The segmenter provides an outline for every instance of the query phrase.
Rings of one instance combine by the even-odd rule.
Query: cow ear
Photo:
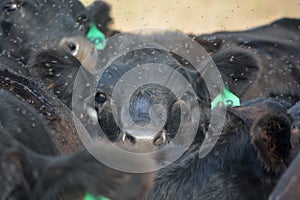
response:
[[[68,79],[73,80],[77,72],[81,65],[79,61],[76,58],[66,51],[62,49],[48,49],[39,51],[32,55],[29,61],[28,68],[30,76],[34,78],[36,81],[41,82],[48,88],[54,87],[54,84],[58,84],[57,80],[58,81],[62,81],[61,85],[62,84],[66,84],[62,82],[68,82]],[[75,73],[71,73],[75,70]]]
[[[291,123],[289,118],[285,115],[281,113],[276,113],[274,114],[268,114],[262,117],[252,126],[251,133],[251,142],[258,154],[259,159],[262,163],[264,167],[267,171],[271,171],[277,173],[281,172],[286,166],[286,162],[289,157],[291,148],[291,144],[290,140],[291,134]]]
[[[111,11],[111,7],[107,2],[100,0],[96,0],[98,1],[94,1],[91,5],[87,7],[87,12],[88,10],[90,20],[96,24],[98,29],[102,32],[107,36],[111,33],[109,33],[110,26],[113,21],[113,20],[110,13]]]
[[[253,52],[244,48],[235,46],[231,46],[231,47],[224,49],[219,50],[217,53],[213,54],[212,58],[219,70],[222,76],[224,83],[229,89],[232,92],[236,95],[240,97],[246,92],[250,85],[255,82],[259,75],[260,69],[260,65],[258,60]]]
[[[189,34],[189,36],[199,44],[209,53],[214,53],[221,49],[223,40],[218,38],[213,38],[213,39],[205,37],[206,36],[201,35],[197,35]]]
[[[50,90],[60,99],[67,105],[70,107],[72,99],[72,93],[73,87],[77,72],[81,65],[79,61],[76,58],[66,51],[62,49],[46,49],[35,53],[29,60],[28,69],[30,77],[34,79],[34,81],[40,84],[44,87]]]

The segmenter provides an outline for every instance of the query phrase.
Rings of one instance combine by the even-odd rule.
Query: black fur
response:
[[[111,199],[134,200],[143,198],[148,188],[152,185],[156,173],[136,174],[132,174],[118,171],[110,168],[101,163],[92,156],[85,150],[69,156],[62,157],[46,157],[32,152],[12,138],[6,131],[0,129],[0,175],[1,179],[0,186],[0,199],[23,200],[66,200],[83,199],[84,194],[88,192],[96,196],[103,195]],[[153,165],[156,163],[152,160],[146,159],[138,165],[145,166]],[[99,144],[103,148],[109,149],[105,144]],[[111,153],[111,156],[119,156],[115,153]],[[124,161],[124,159],[128,162],[131,162],[125,158],[119,158]]]
[[[273,112],[273,108],[283,111],[285,110],[281,108],[276,108],[277,104],[268,104],[269,108],[255,116],[250,120],[242,119],[250,114],[253,108],[239,108],[229,109],[227,113],[226,122],[218,142],[209,154],[203,158],[199,159],[199,143],[192,146],[185,155],[174,163],[159,171],[159,174],[154,186],[148,194],[146,199],[246,199],[266,199],[277,181],[287,165],[283,160],[288,159],[291,145],[290,142],[290,119],[283,113]],[[263,136],[264,124],[262,121],[275,126],[281,126],[285,128],[281,129],[268,129],[268,133],[273,142],[281,141],[280,145],[273,144],[280,153],[273,155],[270,149],[257,148],[255,140],[262,141],[264,140],[253,136],[256,135]],[[281,161],[274,165],[266,162],[262,162],[263,158],[274,159],[278,159]],[[269,156],[263,157],[263,153]],[[267,107],[265,104],[260,106]]]
[[[50,89],[54,95],[55,95],[60,99],[67,105],[71,107],[72,94],[74,82],[78,71],[81,65],[79,61],[73,56],[63,49],[50,49],[48,50],[43,50],[39,51],[31,57],[29,62],[28,69],[30,73],[30,77],[31,77],[37,82],[42,82],[43,87]]]
[[[89,19],[96,24],[98,29],[105,34],[106,37],[108,37],[114,34],[115,34],[119,32],[115,30],[111,30],[111,26],[113,22],[113,18],[111,16],[111,5],[104,1],[101,0],[97,0],[87,7],[87,11],[89,16]]]
[[[44,154],[53,155],[57,153],[57,151],[51,137],[51,133],[46,124],[46,119],[35,110],[29,103],[23,102],[15,96],[4,90],[0,90],[1,99],[0,100],[0,107],[1,111],[0,116],[0,125],[1,129],[13,134],[13,137],[20,141],[20,142],[28,147],[32,150],[39,153]]]
[[[59,46],[61,39],[76,36],[83,37],[83,32],[80,32],[80,26],[82,15],[86,15],[84,6],[77,0],[65,1],[51,0],[43,1],[29,0],[23,1],[5,0],[0,3],[1,12],[0,23],[0,31],[1,35],[0,40],[0,48],[2,52],[6,52],[10,55],[26,63],[32,52],[39,48],[47,46]],[[17,5],[15,9],[8,9],[14,6]]]
[[[3,108],[1,114],[2,127],[4,130],[11,131],[22,143],[38,152],[52,154],[57,153],[61,153],[63,154],[72,152],[81,148],[81,143],[78,137],[73,120],[72,114],[68,108],[58,99],[40,86],[27,78],[11,72],[7,70],[0,70],[0,90],[3,95],[1,99]]]
[[[203,40],[210,44],[207,49],[209,52],[218,53],[223,48],[233,44],[240,45],[255,52],[255,55],[261,64],[261,71],[257,81],[250,87],[242,98],[243,101],[266,96],[271,92],[278,94],[299,93],[300,89],[300,70],[299,66],[300,54],[300,31],[298,27],[300,26],[300,19],[287,18],[283,18],[269,24],[243,31],[227,32],[220,32],[198,36],[199,44],[203,43]]]

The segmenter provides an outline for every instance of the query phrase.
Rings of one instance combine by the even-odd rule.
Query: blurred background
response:
[[[284,1],[280,0],[199,0],[108,0],[106,1],[112,5],[112,16],[114,19],[114,23],[113,27],[122,31],[133,30],[145,27],[150,27],[165,28],[173,30],[179,30],[188,33],[207,33],[225,30],[241,30],[265,24],[282,17],[295,17],[300,18],[300,0],[288,0]],[[81,0],[85,5],[89,5],[94,0]]]

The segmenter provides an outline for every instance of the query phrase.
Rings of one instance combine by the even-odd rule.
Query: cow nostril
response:
[[[135,144],[136,142],[136,138],[133,136],[125,132],[121,134],[121,139],[123,143],[128,142],[132,144]]]
[[[165,130],[161,130],[163,131],[160,131],[158,135],[154,138],[153,143],[154,145],[159,147],[169,143],[169,138],[167,132]]]

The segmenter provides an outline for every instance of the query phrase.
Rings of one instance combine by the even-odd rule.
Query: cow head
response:
[[[85,48],[91,48],[92,46],[84,37],[80,29],[85,29],[86,27],[87,19],[84,6],[78,0],[70,1],[61,1],[53,0],[47,1],[25,0],[6,0],[0,2],[0,15],[1,49],[3,52],[7,52],[11,55],[26,62],[32,52],[42,47],[57,46],[63,46],[67,49],[74,55],[80,55]],[[80,42],[80,38],[84,38],[84,42]],[[87,30],[81,30],[84,32]]]
[[[153,49],[147,49],[143,50],[135,50],[125,55],[121,56],[109,65],[105,70],[98,84],[95,99],[99,124],[110,140],[115,141],[122,141],[131,145],[154,146],[163,146],[174,138],[181,121],[185,121],[190,122],[195,120],[189,109],[194,109],[194,105],[190,106],[193,99],[197,99],[201,109],[210,108],[210,104],[215,96],[210,97],[207,87],[202,76],[206,75],[205,69],[201,76],[196,70],[192,70],[182,66],[173,56],[161,50]],[[113,98],[113,91],[116,84],[122,77],[125,74],[136,67],[146,63],[162,64],[168,66],[183,75],[193,87],[196,95],[186,92],[176,96],[173,92],[164,85],[160,84],[146,84],[136,89],[131,95],[128,109],[118,105],[118,100]],[[239,47],[231,47],[220,52],[212,57],[221,74],[225,84],[229,90],[238,96],[242,96],[247,89],[255,80],[258,75],[259,69],[259,64],[252,52]],[[166,79],[166,83],[172,79],[173,74],[158,74],[148,74],[150,75]],[[116,120],[113,115],[113,106],[116,106],[116,115],[121,117]],[[161,130],[156,130],[159,125],[151,122],[164,123]],[[143,131],[139,128],[147,125],[147,131]],[[148,131],[157,131],[149,137]],[[126,89],[122,92],[126,93]],[[219,92],[222,92],[220,88]]]

